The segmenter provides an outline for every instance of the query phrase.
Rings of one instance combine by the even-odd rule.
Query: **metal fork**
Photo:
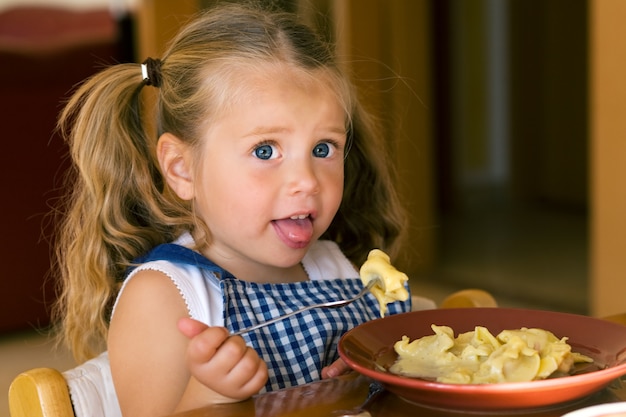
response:
[[[316,304],[305,307],[286,314],[249,327],[245,328],[233,333],[232,335],[240,335],[266,326],[280,321],[287,318],[308,310],[318,308],[337,308],[345,306],[363,297],[374,285],[381,281],[378,279],[372,279],[355,297],[348,299]]]

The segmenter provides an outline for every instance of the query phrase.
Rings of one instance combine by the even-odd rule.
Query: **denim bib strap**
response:
[[[157,261],[162,260],[194,266],[214,273],[223,278],[235,278],[231,273],[220,267],[201,254],[184,246],[172,243],[165,243],[157,246],[144,255],[136,259],[134,263],[138,265],[152,261]],[[134,267],[130,267],[127,274],[131,272]]]

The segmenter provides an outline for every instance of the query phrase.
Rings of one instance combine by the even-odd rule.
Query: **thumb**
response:
[[[209,326],[197,320],[189,318],[181,318],[178,322],[178,328],[181,332],[185,336],[190,339],[201,333],[202,331],[206,330]]]

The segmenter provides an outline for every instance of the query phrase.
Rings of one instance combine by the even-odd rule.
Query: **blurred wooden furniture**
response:
[[[611,316],[602,317],[606,320],[620,324],[626,326],[626,312],[625,313],[610,315]]]
[[[74,417],[72,405],[67,385],[63,375],[57,370],[50,368],[37,368],[22,373],[15,378],[10,387],[9,392],[9,408],[11,417]]]
[[[459,308],[482,307],[497,307],[497,302],[493,296],[489,292],[479,289],[464,289],[466,290],[461,290],[454,293],[445,298],[440,304],[439,308]]]
[[[623,216],[626,211],[626,195],[621,179],[626,177],[626,120],[624,116],[626,109],[626,55],[626,27],[623,23],[626,15],[626,1],[588,1],[590,31],[589,36],[590,49],[588,90],[590,95],[589,107],[590,129],[589,133],[591,174],[590,195],[592,211],[590,221],[591,257],[590,282],[591,306],[590,313],[595,316],[605,316],[622,312],[625,306],[626,281],[622,277],[626,268],[626,258],[621,250],[626,244],[626,223]]]

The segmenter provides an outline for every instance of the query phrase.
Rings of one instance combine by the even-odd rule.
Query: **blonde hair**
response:
[[[362,263],[370,249],[376,247],[394,254],[405,219],[392,180],[385,143],[372,119],[360,106],[351,85],[336,63],[330,46],[290,14],[231,4],[206,11],[191,22],[173,40],[161,61],[156,114],[157,135],[151,135],[147,129],[141,101],[141,91],[145,84],[138,64],[120,64],[107,68],[82,84],[68,102],[59,119],[59,128],[69,144],[73,165],[68,188],[72,190],[61,210],[64,216],[58,233],[57,254],[61,286],[55,313],[63,338],[79,361],[92,357],[104,348],[111,306],[128,267],[136,258],[160,243],[172,241],[184,231],[204,233],[210,240],[210,232],[194,215],[190,204],[177,198],[168,188],[162,175],[155,155],[156,139],[162,132],[171,132],[192,146],[199,146],[200,129],[217,116],[221,107],[228,104],[235,84],[229,77],[233,70],[245,64],[253,70],[258,62],[283,64],[312,75],[323,76],[340,97],[346,109],[350,146],[345,158],[345,183],[344,200],[334,220],[322,238],[335,240],[355,264]]]

